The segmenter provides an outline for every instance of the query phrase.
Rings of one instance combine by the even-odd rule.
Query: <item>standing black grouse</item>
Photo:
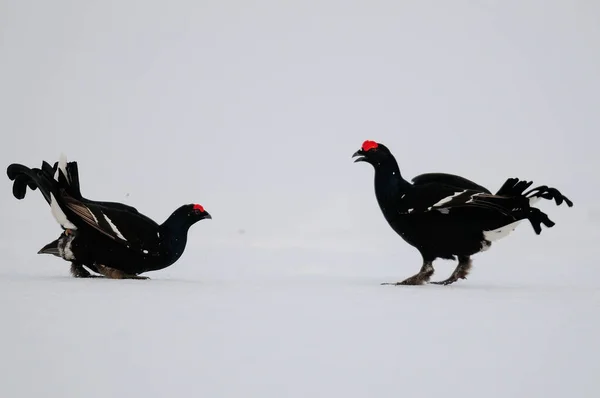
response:
[[[551,228],[554,224],[547,215],[531,205],[536,201],[542,199],[554,200],[559,206],[563,201],[570,207],[574,204],[556,189],[545,186],[540,186],[524,192],[533,183],[510,177],[494,196],[485,188],[465,178],[449,174],[439,173],[424,174],[414,178],[412,184],[402,177],[396,160],[387,147],[383,144],[367,140],[352,157],[358,157],[354,162],[367,162],[375,168],[374,182],[376,199],[384,216],[391,228],[408,243],[419,251],[423,259],[422,267],[417,274],[401,282],[383,284],[400,285],[420,285],[428,282],[434,272],[433,261],[438,258],[452,260],[458,259],[458,265],[450,277],[443,281],[431,283],[447,285],[466,278],[472,265],[471,255],[490,249],[491,243],[511,233],[521,221],[528,219],[537,235],[541,233],[541,224]]]
[[[200,204],[190,204],[184,205],[175,210],[167,220],[160,225],[130,206],[115,202],[99,202],[83,198],[80,192],[78,171],[76,162],[67,163],[64,159],[53,167],[43,161],[42,169],[31,169],[20,164],[11,164],[7,170],[8,177],[13,181],[13,195],[18,199],[22,199],[25,195],[27,187],[34,189],[39,188],[51,208],[52,214],[62,227],[64,231],[59,238],[42,248],[39,253],[52,254],[71,262],[71,271],[74,277],[92,277],[83,265],[109,278],[122,279],[149,279],[138,274],[166,268],[176,262],[185,250],[189,228],[198,221],[212,217]]]

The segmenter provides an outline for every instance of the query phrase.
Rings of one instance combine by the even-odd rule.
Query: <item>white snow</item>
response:
[[[598,378],[600,288],[596,283],[600,274],[587,241],[580,247],[554,241],[558,230],[535,237],[532,231],[520,231],[475,259],[470,278],[448,287],[436,286],[408,287],[380,286],[380,282],[399,280],[416,272],[421,264],[415,253],[405,249],[354,253],[323,249],[231,249],[205,247],[200,240],[211,228],[198,224],[193,247],[172,268],[148,274],[150,281],[79,280],[68,277],[68,264],[49,256],[35,256],[31,241],[19,245],[29,253],[19,253],[0,275],[0,310],[3,316],[0,390],[3,396],[110,397],[144,396],[277,397],[396,397],[400,395],[415,397],[459,396],[464,397],[594,397],[600,390]],[[438,260],[433,281],[447,277],[455,264]]]

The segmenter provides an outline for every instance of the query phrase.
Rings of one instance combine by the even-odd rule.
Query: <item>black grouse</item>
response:
[[[71,271],[74,277],[93,277],[83,266],[109,278],[122,279],[149,279],[138,274],[166,268],[176,262],[185,250],[189,228],[199,220],[213,218],[201,205],[195,204],[184,205],[174,211],[168,219],[160,225],[130,206],[115,202],[100,202],[83,198],[80,192],[77,163],[63,159],[52,167],[46,162],[42,162],[42,168],[29,168],[20,164],[11,164],[7,170],[8,177],[13,181],[13,195],[18,199],[24,199],[27,187],[34,189],[39,188],[51,208],[52,214],[64,230],[60,237],[43,248],[38,253],[52,254],[71,262]]]
[[[400,282],[382,284],[401,285],[420,285],[428,282],[434,272],[433,263],[438,258],[458,261],[458,265],[450,277],[443,281],[430,283],[448,285],[466,277],[472,265],[471,255],[490,249],[491,243],[511,233],[521,221],[528,219],[536,234],[540,234],[542,224],[549,228],[556,224],[544,213],[531,205],[540,199],[554,200],[559,206],[563,201],[570,207],[574,204],[553,187],[541,186],[525,191],[533,183],[509,177],[495,195],[485,188],[463,177],[442,173],[429,173],[418,176],[410,183],[402,177],[396,160],[387,147],[374,141],[367,140],[352,157],[358,157],[355,162],[366,162],[372,165],[375,171],[374,182],[376,199],[384,216],[391,228],[409,244],[419,251],[423,259],[422,267],[417,274]]]
[[[28,187],[33,190],[37,189],[36,182],[32,179],[32,175],[37,175],[37,173],[42,173],[50,180],[54,179],[58,181],[59,188],[64,189],[68,194],[84,203],[88,203],[122,210],[138,214],[143,217],[135,208],[121,203],[101,201],[95,201],[87,199],[82,196],[80,191],[78,167],[77,162],[69,162],[63,157],[60,162],[55,162],[54,166],[50,166],[46,161],[43,161],[41,169],[36,168],[32,169],[19,164],[13,164],[8,167],[7,172],[9,179],[14,180],[13,185],[13,195],[20,200],[24,198]],[[73,237],[72,230],[65,230],[62,235],[56,240],[50,243],[40,250],[37,254],[52,254],[62,258],[62,254],[65,248],[70,246],[70,241]],[[90,274],[79,262],[71,262],[71,274],[76,277],[98,277]],[[86,266],[95,272],[99,272],[95,265],[91,264]],[[51,203],[50,196],[42,191],[45,198],[49,204]],[[59,163],[62,173],[58,173]]]
[[[8,167],[7,172],[9,179],[14,180],[13,187],[13,195],[20,200],[24,198],[28,187],[33,190],[37,189],[36,183],[32,177],[40,173],[45,174],[46,178],[51,180],[54,179],[58,181],[59,188],[65,190],[70,196],[79,200],[84,203],[95,204],[122,210],[138,214],[143,217],[135,208],[121,203],[101,201],[95,201],[87,199],[82,196],[80,191],[78,167],[77,162],[67,162],[66,157],[61,157],[61,162],[56,162],[52,168],[46,161],[43,161],[41,169],[29,169],[28,167],[18,164],[12,164]],[[69,250],[71,241],[74,237],[71,230],[65,229],[62,235],[56,240],[43,247],[37,254],[52,254],[62,258],[65,248]],[[80,262],[71,261],[71,274],[75,277],[86,277],[93,278],[98,276],[89,273]],[[87,264],[86,266],[95,272],[100,273],[95,264]],[[51,203],[50,196],[42,190],[42,193],[49,204]],[[59,163],[62,172],[58,173]]]

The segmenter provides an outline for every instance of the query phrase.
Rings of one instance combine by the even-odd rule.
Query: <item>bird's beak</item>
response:
[[[205,216],[204,214],[203,219],[212,219],[212,216],[207,212],[205,212]]]
[[[362,156],[364,155],[364,151],[362,149],[357,151],[352,155],[352,158],[359,156],[358,158],[354,160],[354,163],[367,161],[366,160],[366,157]]]
[[[58,239],[46,245],[41,249],[39,250],[37,254],[51,254],[60,257],[60,254],[58,248]]]

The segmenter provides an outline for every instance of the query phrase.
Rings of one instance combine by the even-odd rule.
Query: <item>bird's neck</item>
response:
[[[184,251],[187,243],[187,237],[189,229],[191,226],[189,219],[185,215],[175,212],[159,227],[159,235],[160,243],[165,254],[165,258],[166,262],[163,268],[172,264],[177,261]]]
[[[374,181],[376,198],[382,210],[385,208],[397,203],[401,198],[410,188],[411,184],[404,179],[401,174],[396,160],[392,157],[374,165],[375,171]]]

